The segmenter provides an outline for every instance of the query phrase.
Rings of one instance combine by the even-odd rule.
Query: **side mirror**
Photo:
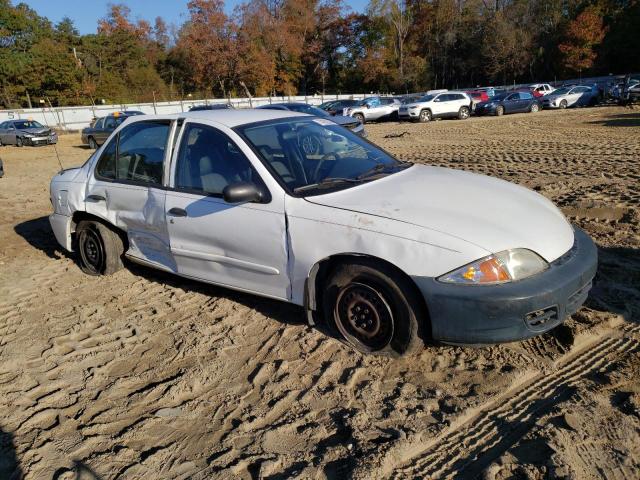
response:
[[[264,191],[254,183],[244,182],[238,182],[227,185],[223,190],[223,199],[228,203],[261,202],[265,197]]]

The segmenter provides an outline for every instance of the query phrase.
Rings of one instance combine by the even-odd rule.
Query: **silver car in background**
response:
[[[58,139],[56,132],[49,127],[45,126],[34,120],[19,119],[10,120],[0,123],[0,145],[14,145],[21,147],[24,145],[45,145],[57,143]]]
[[[594,86],[579,85],[573,86],[562,87],[545,96],[540,98],[543,108],[549,108],[553,109],[558,108],[563,109],[575,106],[592,106],[598,103],[600,95],[598,88]]]
[[[401,103],[399,99],[388,97],[381,97],[375,96],[366,98],[361,101],[356,105],[345,109],[345,115],[350,116],[354,118],[363,124],[369,121],[376,121],[386,119],[397,119],[399,110]]]

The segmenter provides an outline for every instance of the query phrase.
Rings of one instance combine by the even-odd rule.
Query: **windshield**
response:
[[[20,120],[22,121],[18,121],[14,122],[14,124],[15,128],[19,129],[38,128],[44,128],[43,125],[36,121]]]
[[[491,101],[500,101],[505,99],[508,94],[506,93],[501,93],[494,95],[492,98],[491,96]]]
[[[569,93],[570,91],[573,87],[564,87],[558,89],[553,92],[553,95],[563,95]]]
[[[288,105],[287,107],[289,110],[301,113],[304,113],[316,116],[328,116],[327,112],[319,108],[313,106],[301,104],[297,104],[293,105]]]
[[[306,196],[349,187],[379,178],[405,168],[411,164],[398,161],[379,148],[331,121],[319,118],[312,119],[294,118],[264,122],[236,127],[236,131],[245,139],[270,167],[273,175],[292,193]]]

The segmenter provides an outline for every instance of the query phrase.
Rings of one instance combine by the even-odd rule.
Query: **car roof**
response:
[[[157,115],[131,116],[132,121],[158,120],[167,119],[178,119],[205,120],[214,121],[231,128],[252,123],[264,121],[296,117],[306,117],[313,118],[313,116],[306,114],[287,110],[263,109],[222,109],[218,110],[209,110],[195,111],[166,115]]]

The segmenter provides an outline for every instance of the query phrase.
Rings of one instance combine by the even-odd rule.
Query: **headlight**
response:
[[[442,282],[469,285],[495,285],[524,279],[548,269],[548,263],[534,252],[526,249],[513,249],[497,253],[478,260],[442,276],[437,279]]]

